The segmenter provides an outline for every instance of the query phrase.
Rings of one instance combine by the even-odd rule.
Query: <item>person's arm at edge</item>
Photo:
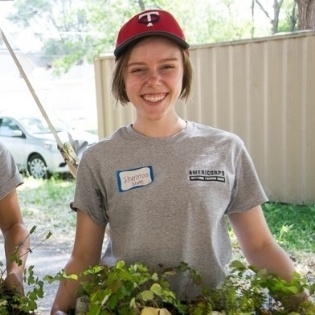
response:
[[[98,225],[85,213],[78,209],[77,212],[76,235],[72,253],[70,258],[65,267],[66,274],[74,274],[78,275],[89,267],[100,263],[102,245],[103,243],[105,228]],[[76,293],[79,287],[79,282],[72,280],[65,280],[60,282],[57,293],[51,309],[51,315],[58,315],[67,314],[67,310],[70,308],[74,309],[76,301]]]
[[[249,264],[253,265],[260,269],[265,269],[270,273],[276,274],[287,281],[291,280],[293,273],[295,270],[294,264],[288,255],[276,242],[272,235],[265,219],[261,206],[259,205],[247,211],[236,213],[232,213],[228,215],[232,227],[239,243],[241,249]]]
[[[14,189],[0,201],[0,225],[4,238],[4,242],[6,262],[6,267],[7,275],[5,281],[8,288],[12,290],[15,290],[21,294],[24,294],[23,283],[23,276],[30,245],[29,232],[24,223],[23,220],[20,208],[16,189]],[[15,258],[20,260],[21,264],[17,263],[16,261],[12,260],[15,255]]]

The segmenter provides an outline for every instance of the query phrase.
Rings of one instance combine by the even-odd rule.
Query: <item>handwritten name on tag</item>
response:
[[[131,189],[138,188],[148,185],[154,180],[153,170],[152,166],[148,166],[140,168],[131,170],[120,171],[117,171],[117,179],[118,183],[119,191],[124,192],[122,191],[127,191]]]

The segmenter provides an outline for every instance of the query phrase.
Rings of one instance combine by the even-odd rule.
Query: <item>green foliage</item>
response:
[[[29,314],[37,309],[37,303],[38,299],[43,297],[44,293],[44,282],[36,276],[34,270],[34,266],[30,266],[24,270],[23,281],[29,288],[24,297],[14,292],[7,289],[5,283],[5,278],[6,268],[2,269],[4,264],[0,262],[0,315],[10,315],[15,314],[20,315]],[[19,248],[18,246],[15,252],[10,259],[20,265],[22,264],[21,256],[19,256]],[[35,225],[30,231],[30,233],[28,237],[35,232],[36,228]],[[50,231],[46,236],[45,240],[51,236]],[[29,253],[32,253],[33,249],[29,248]]]
[[[310,294],[314,295],[314,284],[307,283],[307,280],[296,273],[291,282],[287,282],[275,275],[266,273],[265,270],[259,270],[251,266],[246,266],[239,261],[233,261],[230,265],[230,272],[221,287],[215,289],[207,288],[203,288],[202,294],[192,306],[189,311],[189,314],[211,314],[211,311],[221,311],[231,315],[250,314],[278,314],[300,314],[312,314],[315,309],[314,301],[306,300],[304,293],[307,289]],[[206,313],[199,312],[206,309]],[[290,302],[295,299],[295,303]]]
[[[122,260],[112,267],[102,266],[90,267],[77,277],[71,279],[87,279],[81,281],[82,287],[78,295],[86,298],[86,311],[79,314],[86,315],[107,315],[111,314],[134,315],[140,314],[144,307],[164,308],[165,303],[179,314],[199,315],[210,314],[214,311],[232,315],[251,315],[268,314],[285,315],[303,314],[308,315],[315,314],[315,305],[314,300],[315,284],[308,283],[306,279],[296,273],[290,282],[285,281],[277,276],[244,264],[239,261],[235,261],[230,264],[230,272],[221,286],[216,289],[202,286],[201,277],[197,272],[184,263],[175,268],[167,268],[157,272],[140,263],[127,266]],[[190,283],[188,289],[193,286],[199,286],[201,294],[192,301],[181,302],[171,290],[169,283],[170,278],[181,274],[189,275]],[[55,279],[51,276],[50,281],[59,280],[64,276],[70,278],[61,273]]]
[[[84,278],[88,279],[81,282],[82,288],[78,296],[88,296],[89,300],[89,310],[87,314],[91,315],[102,314],[121,314],[126,315],[139,314],[144,306],[160,307],[164,302],[174,306],[180,314],[184,314],[186,306],[181,304],[176,298],[174,293],[170,290],[169,285],[168,278],[177,272],[171,269],[167,269],[160,273],[154,271],[150,271],[148,267],[140,263],[136,263],[127,267],[123,261],[119,261],[114,267],[98,266],[90,267],[82,273],[78,279]],[[59,273],[56,277],[45,278],[51,281],[58,280],[63,273]],[[72,279],[76,278],[72,276]]]
[[[297,1],[291,0],[289,1],[284,1],[282,6],[281,9],[281,16],[279,20],[278,32],[287,32],[298,31],[298,27],[297,23],[298,19],[298,14]]]
[[[159,8],[167,10],[173,13],[183,27],[187,40],[191,45],[227,41],[250,38],[254,36],[264,36],[271,35],[268,20],[260,29],[260,33],[256,34],[251,12],[251,3],[227,0],[200,1],[188,0],[184,1],[178,0],[171,1],[163,0],[150,1],[146,0],[138,1],[123,0],[111,1],[101,0],[97,1],[85,0],[79,2],[72,0],[55,0],[51,1],[39,0],[16,0],[14,4],[15,12],[9,17],[12,22],[23,28],[36,29],[35,36],[42,42],[47,61],[51,65],[56,69],[56,74],[60,74],[69,70],[71,66],[85,62],[92,62],[95,57],[103,53],[112,53],[113,51],[117,34],[122,24],[133,15],[144,9]],[[285,16],[280,18],[286,21],[293,3],[289,2],[285,8]],[[288,22],[280,23],[282,30],[289,29]],[[267,8],[272,8],[269,2]]]
[[[262,206],[269,226],[274,236],[281,245],[283,247],[288,250],[303,250],[306,252],[315,252],[315,220],[313,219],[315,215],[315,205],[297,205],[273,203],[267,203]]]
[[[74,179],[70,178],[66,180],[54,176],[48,180],[37,180],[30,177],[24,177],[24,184],[18,187],[18,195],[22,213],[26,223],[31,227],[33,226],[37,226],[36,235],[41,239],[45,238],[48,231],[53,229],[55,237],[67,233],[71,239],[71,235],[74,234],[76,216],[69,206],[73,198],[75,183]]]
[[[27,291],[26,295],[21,297],[20,299],[20,303],[19,308],[20,309],[25,312],[33,311],[37,309],[37,300],[44,297],[44,281],[35,276],[34,270],[34,266],[30,266],[25,270],[24,277],[24,281],[31,289]]]

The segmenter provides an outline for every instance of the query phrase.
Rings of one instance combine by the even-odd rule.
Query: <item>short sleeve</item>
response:
[[[2,199],[7,195],[14,189],[23,183],[23,178],[19,171],[17,166],[12,155],[6,148],[3,144],[0,143],[0,199]]]
[[[108,221],[106,215],[106,192],[102,184],[100,176],[97,176],[98,172],[95,165],[90,161],[90,157],[88,154],[84,154],[79,164],[77,172],[76,185],[74,199],[70,206],[74,210],[79,209],[89,215],[95,223],[102,226],[106,226]]]
[[[243,141],[240,141],[240,145],[238,153],[235,157],[235,177],[230,202],[226,211],[226,213],[239,212],[248,210],[269,200],[268,199],[265,193],[260,181],[252,160],[247,150],[244,145]]]

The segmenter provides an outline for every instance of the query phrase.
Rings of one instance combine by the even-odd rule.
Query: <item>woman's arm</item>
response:
[[[78,275],[89,267],[99,264],[101,257],[101,253],[104,236],[105,228],[98,225],[85,213],[77,209],[77,219],[75,240],[73,250],[70,258],[65,267],[66,274],[74,274]],[[76,294],[79,287],[79,281],[71,280],[62,280],[60,283],[51,311],[51,315],[66,314],[68,309],[74,309],[77,297]]]
[[[23,283],[23,274],[30,246],[29,233],[24,224],[18,200],[16,189],[14,189],[0,201],[0,227],[4,237],[4,242],[6,262],[6,266],[7,276],[5,280],[7,287],[20,293],[20,294],[24,294]],[[20,260],[21,264],[17,263],[13,258],[16,258]]]
[[[233,213],[229,214],[229,219],[235,234],[238,240],[240,247],[246,258],[249,264],[256,266],[257,268],[264,269],[271,273],[275,273],[287,281],[292,278],[292,274],[295,270],[293,263],[290,258],[282,248],[277,244],[270,231],[265,219],[261,206],[257,206],[249,210],[238,213]]]

